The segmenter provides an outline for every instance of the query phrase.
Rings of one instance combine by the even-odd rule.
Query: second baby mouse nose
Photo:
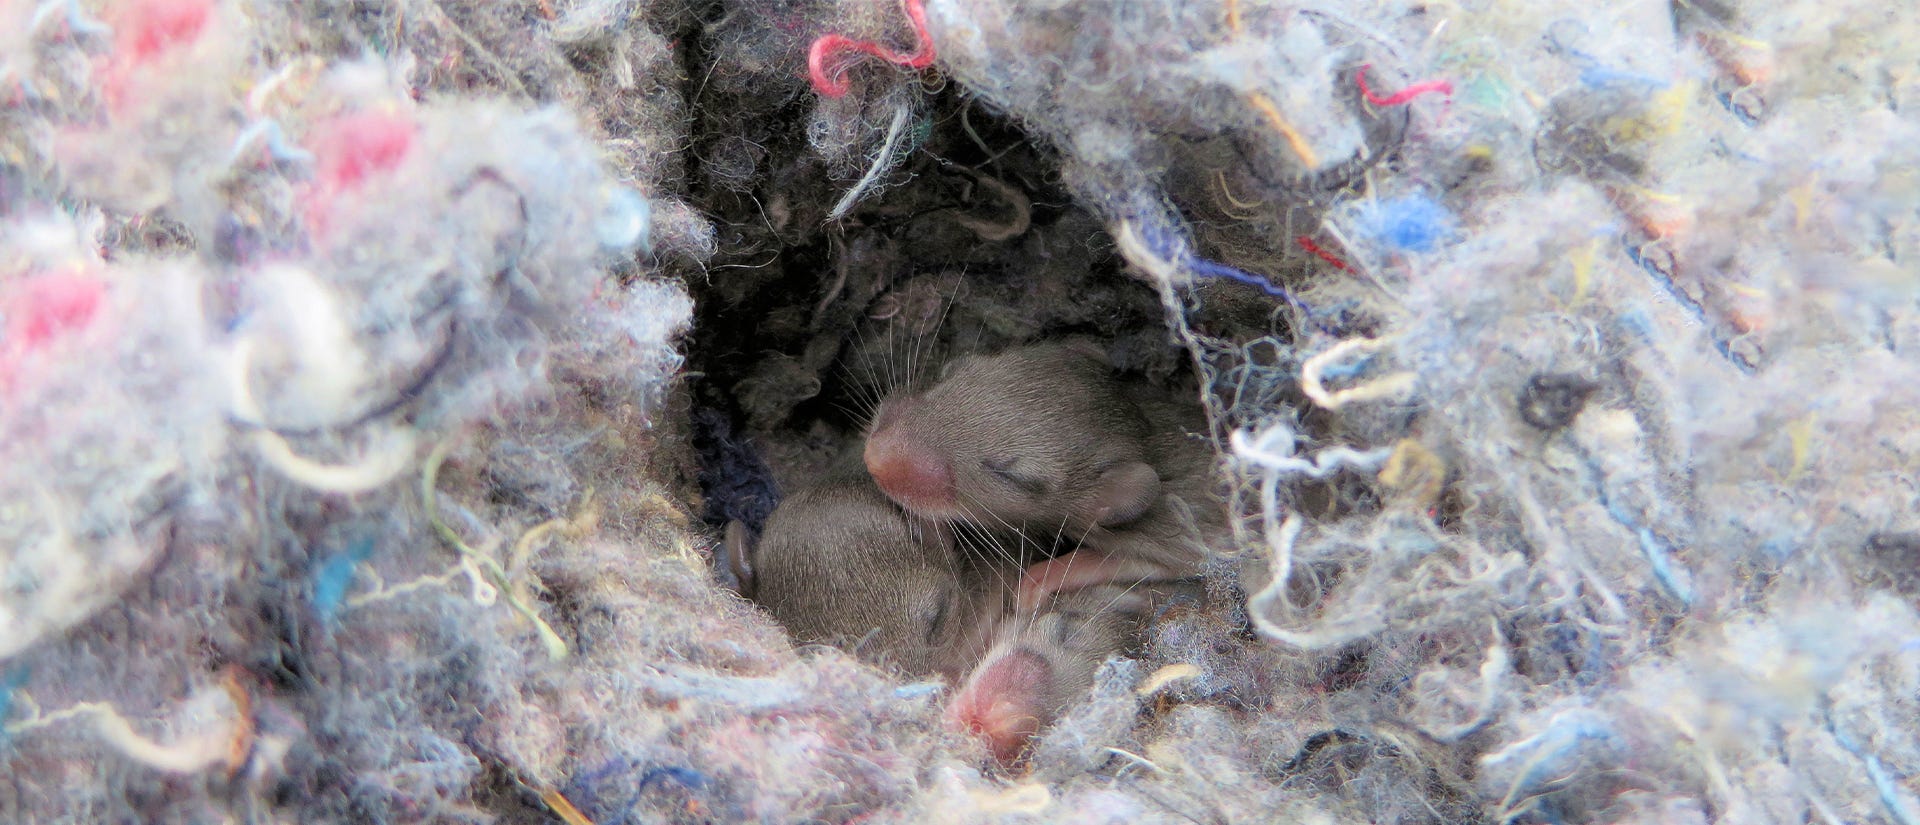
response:
[[[897,430],[888,430],[877,433],[868,440],[864,453],[865,464],[874,480],[888,496],[909,509],[930,516],[952,515],[955,510],[953,476],[950,466],[938,453]]]

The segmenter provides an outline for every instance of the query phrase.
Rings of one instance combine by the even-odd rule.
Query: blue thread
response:
[[[0,746],[4,746],[9,738],[6,733],[4,723],[11,712],[15,693],[26,681],[29,675],[29,669],[23,666],[7,671],[4,675],[0,675]]]
[[[301,147],[286,140],[285,134],[278,123],[271,119],[264,119],[254,123],[241,132],[236,138],[228,160],[228,165],[235,165],[256,141],[264,139],[270,156],[278,162],[293,165],[312,165],[315,160],[313,154]]]
[[[1761,544],[1759,549],[1773,561],[1779,563],[1787,561],[1794,555],[1798,548],[1798,541],[1792,536],[1777,536],[1767,540]]]
[[[652,769],[642,776],[637,786],[637,791],[643,793],[661,780],[670,780],[690,790],[702,790],[708,787],[712,781],[706,774],[692,768],[676,766],[665,766]]]
[[[1643,247],[1635,244],[1630,236],[1624,233],[1621,237],[1623,249],[1631,260],[1654,279],[1664,292],[1692,316],[1694,320],[1707,330],[1716,350],[1720,355],[1744,374],[1751,375],[1755,372],[1757,365],[1731,349],[1731,341],[1712,333],[1712,325],[1705,307],[1690,296],[1675,283],[1672,276],[1676,264],[1670,257],[1664,266],[1654,256],[1642,253]]]
[[[1605,65],[1587,55],[1577,52],[1570,52],[1573,56],[1584,59],[1578,62],[1586,64],[1582,69],[1579,77],[1582,84],[1592,88],[1598,88],[1622,86],[1637,86],[1648,92],[1664,89],[1670,85],[1668,81],[1651,75],[1613,68]]]
[[[1580,81],[1589,88],[1603,88],[1613,86],[1641,86],[1647,92],[1667,88],[1672,84],[1668,80],[1641,72],[1615,68],[1593,54],[1570,45],[1570,41],[1590,39],[1592,33],[1578,21],[1564,18],[1548,26],[1548,51],[1561,54],[1581,68]],[[1576,31],[1565,31],[1570,28]]]
[[[1696,595],[1692,589],[1690,571],[1674,561],[1672,543],[1639,522],[1637,518],[1622,505],[1614,501],[1607,491],[1606,473],[1595,458],[1582,450],[1581,454],[1586,464],[1597,501],[1615,522],[1633,532],[1661,588],[1685,606],[1691,607]]]
[[[1232,267],[1195,256],[1183,239],[1164,223],[1142,212],[1138,221],[1141,237],[1156,255],[1201,277],[1224,278],[1258,288],[1270,296],[1284,301],[1298,308],[1312,318],[1315,314],[1309,306],[1289,291],[1259,276]]]
[[[593,815],[594,821],[610,825],[634,821],[641,798],[650,789],[669,780],[690,791],[704,791],[715,782],[711,777],[693,768],[680,766],[663,766],[648,768],[636,778],[634,774],[646,765],[642,760],[630,756],[609,760],[593,770],[576,776],[570,781],[566,794],[575,804]]]
[[[1430,252],[1455,232],[1453,215],[1438,202],[1424,195],[1415,194],[1389,200],[1372,202],[1363,205],[1358,216],[1357,228],[1363,236],[1398,250],[1417,252]]]
[[[937,682],[928,682],[902,686],[895,689],[894,693],[896,697],[904,699],[917,699],[935,695],[944,689],[944,684]]]
[[[77,37],[84,35],[105,37],[112,34],[113,29],[106,24],[86,16],[77,0],[69,0],[65,5],[65,21],[70,35]],[[54,3],[45,3],[35,14],[29,25],[29,29],[37,29],[48,15],[54,10]]]
[[[1640,545],[1658,580],[1666,590],[1685,606],[1691,607],[1696,595],[1691,587],[1689,574],[1672,560],[1672,547],[1649,528],[1642,527],[1637,531]]]
[[[1356,377],[1365,372],[1371,365],[1375,357],[1375,353],[1364,353],[1350,361],[1343,361],[1324,367],[1320,374],[1323,380],[1342,380]]]
[[[1724,92],[1716,92],[1714,96],[1717,101],[1744,126],[1755,127],[1761,122],[1763,116],[1750,110],[1733,99],[1734,90]]]
[[[1839,728],[1833,717],[1833,711],[1830,698],[1823,696],[1820,700],[1826,729],[1843,748],[1862,761],[1868,775],[1879,795],[1881,803],[1900,825],[1920,825],[1920,812],[1903,793],[1897,781],[1885,768],[1878,755],[1870,752],[1860,743]]]
[[[1515,788],[1528,789],[1560,779],[1574,767],[1566,761],[1590,743],[1614,745],[1618,736],[1605,718],[1594,712],[1584,709],[1573,709],[1556,714],[1545,730],[1527,739],[1509,746],[1482,759],[1483,764],[1498,765],[1511,762],[1531,766],[1513,782]]]
[[[343,601],[355,575],[357,566],[371,555],[373,548],[372,538],[363,538],[350,543],[345,551],[334,555],[322,563],[313,575],[313,589],[312,600],[315,610],[322,622],[331,621]]]

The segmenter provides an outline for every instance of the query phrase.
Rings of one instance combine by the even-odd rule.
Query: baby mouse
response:
[[[965,522],[987,529],[1015,529],[1031,537],[1057,536],[1085,547],[1072,565],[1042,565],[1042,585],[1024,604],[1031,609],[1048,593],[1102,581],[1136,581],[1156,577],[1179,578],[1196,574],[1207,558],[1209,542],[1225,535],[1224,511],[1211,499],[1212,450],[1205,441],[1187,434],[1200,428],[1198,408],[1165,400],[1164,390],[1121,382],[1098,348],[1087,342],[1058,342],[1021,347],[990,356],[970,356],[956,361],[938,383],[920,394],[891,396],[877,410],[864,450],[866,466],[882,491],[910,512],[932,520]]]
[[[1000,625],[990,646],[946,708],[945,719],[952,728],[984,737],[997,761],[1007,765],[1022,757],[1031,739],[1054,722],[1066,708],[1088,695],[1100,666],[1113,656],[1135,653],[1142,640],[1142,629],[1156,611],[1175,598],[1199,598],[1202,588],[1197,580],[1130,586],[1111,584],[1088,586],[1053,596],[1042,611]]]
[[[968,521],[988,528],[1009,527],[1031,534],[1064,533],[1073,537],[1096,528],[1127,523],[1142,514],[1159,495],[1159,475],[1148,462],[1145,444],[1151,425],[1113,377],[1110,368],[1090,347],[1059,342],[1019,348],[991,356],[969,356],[953,363],[939,382],[920,394],[889,397],[877,408],[863,454],[868,471],[887,495],[916,515],[943,521]]]
[[[857,469],[786,497],[769,516],[758,542],[750,542],[743,524],[729,524],[726,553],[744,593],[770,612],[800,643],[830,643],[866,660],[918,676],[940,674],[957,681],[984,650],[995,620],[1009,610],[1016,568],[968,558],[957,550],[953,531],[944,525],[912,517],[893,504]]]

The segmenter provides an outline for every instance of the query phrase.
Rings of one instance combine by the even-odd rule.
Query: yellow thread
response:
[[[357,607],[379,601],[400,597],[430,586],[450,587],[454,579],[462,575],[466,568],[463,564],[455,564],[439,575],[426,575],[390,587],[386,586],[383,579],[371,565],[363,563],[355,576],[365,576],[372,584],[372,589],[363,594],[346,597],[345,604],[349,607]]]
[[[1413,388],[1418,381],[1412,372],[1402,372],[1386,375],[1372,382],[1333,392],[1327,391],[1320,376],[1328,365],[1354,352],[1372,353],[1387,346],[1383,339],[1356,338],[1344,341],[1327,350],[1308,359],[1302,365],[1300,383],[1302,391],[1320,407],[1331,410],[1352,402],[1375,400],[1396,396]]]
[[[1391,489],[1407,493],[1416,506],[1422,510],[1434,504],[1442,491],[1447,470],[1445,462],[1414,438],[1404,438],[1396,444],[1393,451],[1377,477],[1382,484]]]
[[[1218,185],[1223,195],[1230,205],[1243,210],[1257,210],[1261,202],[1242,202],[1234,196],[1226,179],[1223,170],[1215,168],[1214,173]],[[1233,215],[1236,219],[1246,220],[1250,218]]]
[[[163,772],[178,774],[196,773],[226,761],[230,755],[238,723],[229,719],[225,728],[187,736],[171,744],[163,744],[139,734],[115,706],[101,702],[79,703],[43,716],[38,706],[24,692],[19,694],[29,718],[4,727],[6,734],[14,735],[73,719],[91,718],[96,734],[124,756]]]
[[[1264,113],[1273,126],[1287,141],[1290,147],[1308,169],[1319,169],[1320,162],[1316,154],[1306,140],[1291,124],[1286,121],[1275,104],[1262,93],[1257,91],[1249,94],[1249,98],[1253,105]]]
[[[1147,696],[1157,692],[1171,682],[1198,676],[1202,672],[1198,667],[1188,663],[1176,663],[1161,668],[1149,676],[1136,690],[1137,695]]]
[[[1671,89],[1654,96],[1645,109],[1635,114],[1610,118],[1603,125],[1611,143],[1647,143],[1676,133],[1685,121],[1685,108],[1694,92],[1688,84],[1677,84]]]
[[[1794,188],[1789,193],[1795,214],[1794,222],[1796,230],[1804,229],[1812,211],[1812,203],[1814,195],[1815,181],[1810,179],[1806,184]]]
[[[1771,42],[1725,30],[1720,30],[1713,33],[1714,36],[1732,43],[1749,48],[1769,51],[1773,48]]]
[[[595,490],[589,487],[584,493],[576,514],[570,518],[554,518],[527,530],[515,543],[508,566],[508,570],[519,570],[527,564],[535,548],[536,543],[546,539],[550,533],[557,533],[565,538],[576,539],[592,531],[598,522],[600,513],[597,504],[594,500]]]
[[[1036,814],[1044,811],[1052,802],[1052,792],[1044,785],[1033,783],[1025,783],[998,793],[987,791],[976,791],[971,795],[983,812],[994,814],[1019,813]]]
[[[1590,295],[1593,279],[1593,273],[1602,241],[1595,240],[1585,248],[1575,253],[1571,259],[1574,278],[1574,292],[1566,307],[1570,309],[1577,307]]]
[[[1110,753],[1130,759],[1134,763],[1145,767],[1157,773],[1167,772],[1157,764],[1143,756],[1120,748],[1110,746],[1104,749]]]
[[[1648,201],[1670,204],[1686,204],[1686,200],[1683,196],[1664,192],[1631,184],[1618,184],[1616,188],[1623,192]]]
[[[593,821],[582,813],[558,791],[549,789],[540,791],[541,798],[555,814],[567,825],[594,825]]]
[[[550,658],[556,660],[565,658],[569,652],[568,645],[536,611],[515,593],[504,570],[498,562],[465,543],[454,530],[440,518],[437,506],[437,474],[451,450],[454,440],[450,437],[436,446],[427,458],[422,475],[422,489],[424,505],[429,522],[444,541],[461,553],[466,560],[475,564],[497,591],[505,593],[509,604],[517,612],[534,623]]]
[[[1237,36],[1244,30],[1240,14],[1238,0],[1226,0],[1226,21],[1230,31]]]
[[[1803,477],[1810,464],[1812,438],[1814,431],[1814,417],[1811,413],[1787,425],[1787,431],[1791,447],[1792,463],[1783,481],[1787,484],[1793,484]]]

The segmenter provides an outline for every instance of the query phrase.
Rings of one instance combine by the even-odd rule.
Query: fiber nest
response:
[[[0,0],[0,821],[17,822],[823,822],[1920,823],[1920,51],[1920,19],[1856,1],[1475,4],[923,0],[573,0],[260,3],[248,0]],[[714,566],[722,526],[757,524],[857,438],[877,394],[927,378],[946,357],[1068,335],[1100,340],[1117,366],[1205,404],[1235,537],[1210,566],[1211,607],[1169,610],[1011,770],[940,722],[944,688],[791,640]]]

